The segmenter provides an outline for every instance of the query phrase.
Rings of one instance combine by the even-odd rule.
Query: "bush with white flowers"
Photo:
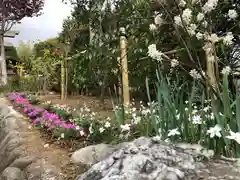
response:
[[[157,38],[155,43],[151,42],[148,48],[148,56],[161,63],[158,65],[162,66],[165,62],[169,62],[171,68],[170,73],[179,70],[187,72],[192,80],[192,90],[188,91],[184,83],[180,86],[182,90],[173,89],[168,77],[164,76],[162,72],[158,72],[157,94],[158,104],[156,107],[156,113],[152,116],[155,120],[155,126],[160,128],[155,131],[163,140],[183,141],[200,144],[215,150],[216,153],[223,154],[227,156],[237,156],[240,152],[239,146],[240,118],[240,100],[237,95],[230,91],[228,78],[236,72],[227,61],[226,55],[233,47],[236,38],[239,38],[236,33],[238,31],[236,27],[239,22],[239,6],[234,2],[219,0],[180,0],[175,2],[174,7],[165,2],[159,2],[162,8],[161,15],[157,17],[158,22],[161,17],[161,25],[155,31],[163,29],[167,26],[171,26],[175,35],[179,41],[178,49],[165,52]],[[187,67],[182,55],[183,53],[187,54],[187,58],[192,62],[191,68]],[[196,89],[201,89],[200,94],[196,94]],[[183,103],[186,99],[189,103]]]

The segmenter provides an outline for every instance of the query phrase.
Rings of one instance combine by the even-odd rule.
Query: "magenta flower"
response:
[[[34,119],[30,122],[35,125],[39,125],[40,124],[48,129],[53,130],[51,129],[59,128],[68,129],[72,129],[76,130],[76,125],[73,123],[66,123],[67,121],[58,115],[58,114],[50,112],[42,108],[38,107],[32,105],[26,97],[24,93],[9,93],[7,96],[9,100],[13,101],[16,105],[23,107],[23,110],[24,114],[25,114],[32,119]]]

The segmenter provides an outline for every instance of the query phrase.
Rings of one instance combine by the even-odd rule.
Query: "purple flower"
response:
[[[37,124],[41,122],[41,118],[37,117],[39,118],[37,118],[33,121],[31,122],[36,125]]]

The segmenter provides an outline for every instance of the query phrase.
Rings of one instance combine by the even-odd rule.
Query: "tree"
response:
[[[35,56],[38,57],[43,57],[46,49],[47,49],[51,52],[49,53],[52,53],[57,49],[59,48],[59,42],[58,38],[50,38],[44,41],[39,42],[35,44],[34,43],[33,51]]]
[[[1,85],[6,85],[7,83],[7,76],[6,63],[4,45],[4,34],[10,30],[11,30],[12,26],[17,23],[22,19],[25,17],[31,17],[40,15],[40,11],[42,10],[44,4],[44,0],[13,0],[15,1],[9,0],[0,0],[0,33],[1,53],[0,63],[1,69]]]
[[[20,58],[19,60],[20,64],[24,66],[24,69],[28,72],[30,71],[32,66],[31,57],[33,54],[33,46],[32,42],[29,42],[25,43],[22,41],[21,40],[17,48],[17,53],[19,58]]]

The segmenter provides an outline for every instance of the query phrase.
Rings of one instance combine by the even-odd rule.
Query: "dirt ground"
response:
[[[112,101],[109,99],[105,99],[104,104],[100,102],[100,101],[98,98],[89,96],[69,96],[67,99],[63,100],[60,99],[60,95],[56,94],[51,94],[47,95],[44,95],[40,96],[40,100],[45,101],[52,101],[52,103],[57,104],[65,104],[75,108],[79,108],[85,105],[89,108],[94,112],[99,114],[102,117],[108,117],[112,118],[114,116],[113,107]]]

